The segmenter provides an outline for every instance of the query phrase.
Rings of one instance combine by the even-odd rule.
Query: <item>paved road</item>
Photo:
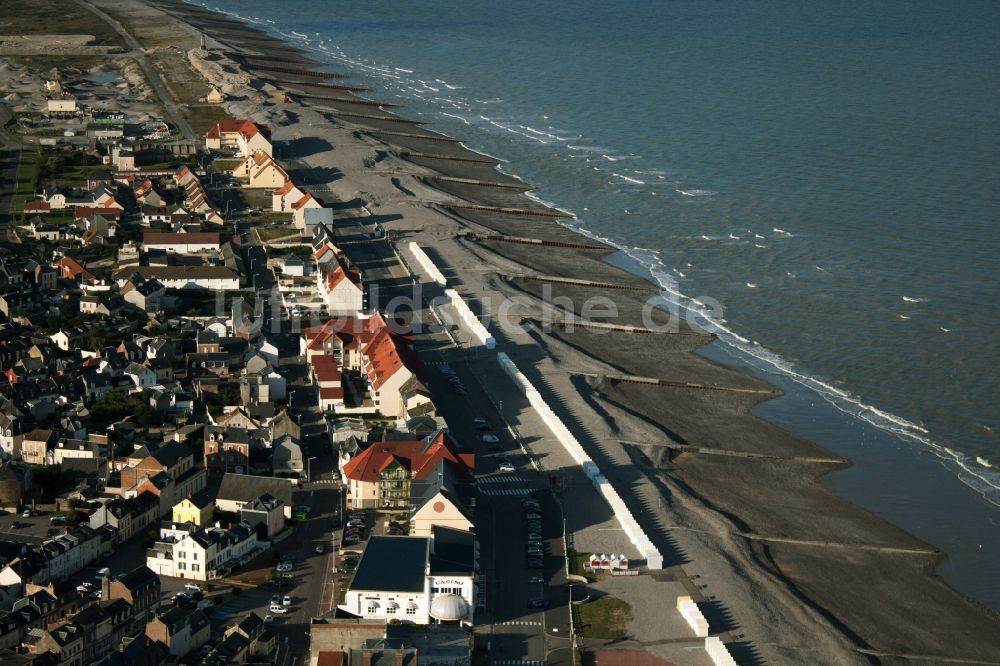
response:
[[[489,375],[477,371],[475,363],[465,363],[466,350],[453,348],[425,352],[424,359],[430,369],[429,382],[435,395],[448,396],[437,404],[449,424],[451,434],[461,443],[474,449],[477,455],[476,474],[479,491],[476,510],[477,536],[481,545],[481,568],[485,578],[486,609],[476,617],[477,644],[489,650],[491,663],[518,661],[552,664],[572,664],[572,653],[569,649],[569,619],[561,511],[548,489],[549,476],[538,472],[523,452],[499,405],[500,384],[507,381],[497,370]],[[541,508],[542,537],[545,547],[544,570],[528,569],[526,563],[526,523],[522,500],[529,496],[539,501]],[[468,389],[468,396],[453,395],[446,375],[440,371],[440,362],[445,362],[456,371]],[[501,441],[497,444],[484,443],[472,420],[476,415],[485,418]],[[498,472],[497,456],[503,454],[515,465],[515,472]],[[547,610],[528,609],[528,599],[544,599],[549,606]],[[528,578],[541,575],[545,583],[528,584]],[[489,391],[480,381],[489,377]]]
[[[86,0],[74,0],[77,4],[92,12],[111,26],[125,41],[132,52],[124,54],[133,58],[140,66],[153,89],[161,101],[166,111],[182,136],[189,140],[197,140],[198,138],[180,112],[172,95],[163,83],[159,75],[148,61],[142,46],[119,22]]]

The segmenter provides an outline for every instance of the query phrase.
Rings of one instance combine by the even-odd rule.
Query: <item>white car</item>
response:
[[[263,619],[264,624],[265,623],[272,623],[274,619],[272,615],[270,614],[266,614]]]
[[[202,591],[201,587],[197,584],[189,583],[184,585],[184,589],[194,592],[200,592]]]
[[[289,612],[289,610],[281,605],[272,603],[269,607],[269,612],[275,614],[285,614]]]
[[[506,472],[512,472],[516,469],[513,464],[508,461],[505,461],[500,463],[498,467],[499,471]]]
[[[293,567],[291,563],[286,562],[282,562],[277,565],[276,570],[279,572],[287,572],[292,571]]]
[[[291,596],[287,595],[286,594],[283,598],[282,603],[283,606],[291,606],[292,602],[292,600]]]

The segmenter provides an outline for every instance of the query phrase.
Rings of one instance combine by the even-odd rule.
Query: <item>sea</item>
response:
[[[659,282],[663,299],[679,305],[720,337],[704,354],[762,377],[786,391],[784,397],[761,405],[756,412],[855,461],[856,466],[823,479],[832,490],[893,521],[948,553],[940,572],[960,591],[1000,609],[1000,169],[1000,4],[990,0],[886,0],[876,3],[769,0],[528,0],[486,1],[209,0],[201,5],[239,16],[292,41],[367,86],[376,98],[406,104],[402,112],[505,162],[500,168],[536,186],[533,196],[576,214],[570,225],[621,248],[616,261]]]

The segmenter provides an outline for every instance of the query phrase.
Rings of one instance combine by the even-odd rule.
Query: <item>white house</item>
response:
[[[435,527],[432,537],[374,536],[370,538],[339,609],[363,618],[418,624],[428,624],[435,620],[461,623],[467,626],[473,623],[476,594],[475,575],[477,547],[473,533]]]
[[[219,291],[226,290],[238,290],[240,286],[239,274],[225,266],[203,265],[193,266],[179,265],[177,266],[134,266],[116,270],[111,277],[121,286],[130,278],[133,273],[137,273],[145,280],[156,280],[166,288],[181,289],[203,289]]]
[[[226,575],[231,567],[250,558],[258,548],[257,532],[249,525],[242,522],[227,529],[219,528],[204,529],[193,527],[181,537],[171,526],[161,532],[161,538],[147,554],[147,566],[160,576],[172,577],[205,581]]]
[[[158,383],[155,371],[148,366],[133,361],[125,370],[125,375],[132,380],[136,387],[143,390],[154,386]]]
[[[364,310],[364,287],[360,271],[352,267],[348,268],[338,264],[335,268],[320,276],[320,292],[331,314],[350,315],[357,315]]]
[[[296,186],[291,180],[287,180],[284,184],[272,193],[272,208],[273,212],[290,212],[292,209],[292,204],[298,201],[304,197],[305,193]]]
[[[282,188],[289,180],[288,174],[269,154],[258,150],[245,158],[233,171],[234,176],[248,179],[247,188]]]

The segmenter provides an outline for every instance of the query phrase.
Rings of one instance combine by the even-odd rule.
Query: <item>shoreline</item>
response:
[[[525,285],[524,281],[499,279],[492,277],[482,278],[468,273],[467,269],[471,268],[469,255],[480,260],[488,255],[492,258],[486,264],[496,266],[498,257],[506,265],[520,266],[529,271],[536,271],[545,275],[556,276],[563,274],[567,277],[579,276],[583,272],[580,266],[587,266],[586,274],[593,279],[601,279],[593,276],[600,276],[610,281],[619,281],[623,279],[622,269],[607,262],[608,257],[623,249],[608,246],[608,252],[602,254],[598,257],[596,252],[589,255],[578,252],[568,252],[569,258],[561,257],[557,259],[552,253],[540,260],[534,248],[520,247],[499,247],[495,244],[490,245],[482,244],[474,245],[456,238],[445,239],[435,244],[433,228],[455,228],[455,219],[463,220],[457,224],[457,228],[475,229],[492,229],[494,233],[506,235],[545,238],[558,241],[566,240],[568,234],[577,239],[583,236],[589,240],[598,241],[566,225],[539,224],[538,220],[513,219],[512,217],[481,212],[457,212],[455,208],[450,208],[448,216],[438,215],[434,209],[424,208],[420,220],[427,223],[433,229],[430,233],[425,229],[415,231],[407,227],[408,221],[405,217],[400,221],[387,224],[387,228],[398,228],[410,234],[409,238],[420,238],[422,244],[427,243],[444,259],[447,266],[469,283],[468,288],[472,292],[472,285],[482,280],[485,286],[493,288],[499,293],[507,295],[519,293],[526,294],[533,294],[537,300],[537,289],[532,293],[533,286]],[[812,598],[830,596],[830,591],[808,593],[809,585],[800,580],[795,581],[782,571],[782,566],[779,561],[786,563],[807,561],[814,556],[795,553],[788,557],[787,546],[765,546],[758,550],[755,544],[736,543],[734,539],[727,545],[734,550],[749,553],[761,569],[772,568],[771,575],[778,581],[799,591],[792,594],[829,614],[828,621],[832,624],[841,624],[839,630],[853,637],[847,641],[867,645],[881,643],[892,646],[893,651],[909,642],[901,637],[885,639],[884,643],[859,633],[850,627],[858,620],[845,620],[840,617],[846,613],[826,609],[833,604],[828,601],[825,605]],[[401,177],[407,176],[413,179],[405,183],[408,189],[413,182],[419,183],[421,194],[416,197],[422,199],[429,191],[438,193],[428,197],[432,200],[437,199],[439,205],[447,206],[449,200],[453,203],[458,200],[493,203],[509,203],[513,200],[527,198],[516,195],[510,199],[491,193],[476,192],[473,186],[462,187],[457,184],[441,187],[441,180],[435,186],[433,174],[418,172],[427,171],[431,168],[399,156],[404,151],[418,152],[421,145],[433,142],[426,139],[403,139],[403,137],[395,137],[394,145],[383,144],[382,149],[393,155],[394,167],[399,168],[397,175]],[[692,497],[702,497],[702,503],[712,502],[711,493],[704,493],[704,487],[711,487],[719,482],[719,477],[731,474],[731,470],[712,468],[716,461],[707,464],[702,460],[691,460],[692,456],[685,457],[685,453],[674,459],[665,461],[667,469],[664,469],[662,460],[658,460],[665,452],[658,447],[648,446],[640,452],[652,456],[649,463],[643,471],[652,478],[661,478],[677,487],[673,492],[679,495],[687,488]],[[635,342],[646,342],[631,350],[631,357],[618,359],[621,368],[640,375],[634,368],[648,367],[653,363],[663,363],[663,359],[667,358],[674,364],[686,364],[689,371],[700,380],[706,375],[716,375],[730,382],[737,382],[749,385],[760,384],[757,380],[730,368],[710,368],[715,362],[708,360],[701,362],[687,357],[697,357],[702,344],[692,347],[672,341],[670,345],[677,345],[668,350],[658,349],[649,349],[649,341],[636,340],[637,336],[632,336],[632,340],[618,340],[622,346],[628,346]],[[623,412],[624,406],[628,406],[633,413],[633,418],[637,417],[643,419],[664,431],[670,431],[676,429],[677,418],[683,415],[665,413],[661,405],[648,395],[632,395],[629,389],[623,389],[619,386],[589,386],[590,396],[584,396],[584,401],[593,400],[602,405],[606,411]],[[749,404],[742,400],[724,401],[715,408],[725,408],[732,418],[742,417],[746,422],[740,426],[767,432],[766,435],[759,433],[759,441],[755,443],[763,452],[773,448],[786,449],[783,453],[790,451],[825,451],[821,447],[798,437],[752,415],[751,411],[763,400],[759,399]],[[574,353],[566,348],[567,342],[558,335],[550,335],[539,343],[545,357],[550,359],[554,356],[560,360],[565,359],[567,364],[576,363],[593,363],[600,366],[615,365],[607,356],[607,350],[599,343],[606,342],[611,338],[598,339],[595,343],[589,339],[589,334],[584,333],[579,336],[584,339],[581,350]],[[887,542],[921,545],[919,541],[884,522],[852,504],[853,509],[846,508],[847,502],[823,490],[822,494],[831,495],[840,512],[838,519],[859,521],[862,525],[860,531],[855,524],[855,531],[870,537],[878,537]],[[977,622],[972,616],[976,614],[976,608],[967,604],[963,609],[958,601],[961,597],[947,588],[941,590],[942,579],[934,570],[939,563],[940,554],[932,556],[915,567],[909,567],[922,572],[930,572],[929,581],[937,584],[934,591],[938,608],[954,607],[956,615],[967,616],[969,624],[987,628],[998,624],[996,614],[985,609],[984,623]],[[799,481],[805,481],[801,494],[808,490],[808,486],[824,475],[813,471],[806,471],[799,469],[781,470],[784,477],[797,476]],[[726,427],[720,431],[705,423],[694,423],[685,427],[696,435],[704,435],[706,440],[718,438],[726,432]],[[375,143],[379,131],[364,132],[366,139],[346,151],[365,152]],[[580,297],[587,295],[587,291],[553,284],[553,292],[558,295],[567,294],[575,301]],[[718,412],[713,412],[710,405],[701,404],[698,397],[683,408],[677,408],[688,412],[692,406],[697,407],[703,416],[713,416]],[[886,566],[891,568],[894,564],[876,560],[872,560],[854,571],[868,569],[884,572]],[[353,133],[349,128],[358,126],[350,123],[343,115],[336,121],[342,130],[341,134],[349,135]],[[565,413],[571,421],[581,420],[575,410],[579,405],[563,405]],[[725,516],[737,517],[737,513],[732,513],[717,505],[706,510]],[[900,594],[905,597],[908,591],[914,598],[914,603],[918,602],[916,589],[904,588],[896,593],[895,598],[898,603]],[[626,311],[626,317],[618,320],[627,324],[634,324],[635,311]],[[358,182],[376,177],[361,171],[352,175]],[[375,204],[377,208],[387,209],[394,203],[388,197]],[[829,558],[820,558],[818,562],[813,562],[816,568],[830,565]],[[295,122],[280,127],[281,133],[294,132]],[[604,452],[603,459],[613,459],[621,455],[621,451],[612,452]],[[338,151],[333,152],[331,164],[337,164],[340,156],[336,153],[346,147],[338,145]],[[939,633],[937,637],[945,639],[937,644],[942,647],[946,646],[950,637]],[[417,167],[417,173],[407,173],[403,166],[408,164]],[[530,366],[532,373],[532,380],[538,379],[540,371],[535,366]],[[933,641],[929,642],[926,635],[922,642],[925,649],[934,647]],[[691,522],[705,518],[697,515],[697,511],[691,509]],[[331,183],[330,191],[344,189],[344,184]],[[736,496],[738,491],[747,491],[748,487],[742,488],[730,488],[728,492]],[[758,519],[764,524],[775,520],[775,516],[767,516]],[[459,173],[470,173],[469,164],[463,164],[462,169],[456,168]],[[532,358],[531,354],[521,351],[514,358]],[[728,434],[743,434],[734,426],[729,426]],[[637,305],[628,297],[621,299],[634,309]],[[804,620],[796,623],[800,630],[810,625]],[[980,647],[985,649],[981,654],[988,654],[989,644],[989,640]],[[460,153],[468,149],[457,144],[454,152]],[[536,210],[545,204],[536,201],[530,208]],[[759,470],[759,474],[775,474],[774,470]],[[655,284],[650,284],[650,292],[659,291]],[[737,621],[748,622],[738,612]],[[752,584],[767,585],[757,581],[765,579],[755,578]],[[514,178],[491,167],[489,169],[508,177]],[[767,435],[771,436],[778,444],[768,441]],[[738,518],[740,523],[748,524],[745,518]],[[575,389],[580,388],[571,382],[566,383]],[[531,361],[518,364],[525,368]],[[949,600],[948,595],[949,591],[956,599]],[[761,640],[765,637],[753,636],[753,640]],[[574,337],[569,341],[579,343],[579,339]],[[263,78],[252,72],[248,76]],[[850,581],[850,573],[842,579]],[[616,339],[623,336],[615,334],[611,337]],[[686,397],[678,400],[682,402],[691,398]],[[517,341],[507,337],[506,342]],[[723,537],[722,542],[726,543],[730,540]],[[782,478],[782,474],[777,474],[775,478]],[[243,104],[239,104],[238,108],[242,111]],[[432,220],[433,216],[444,219]],[[824,585],[823,581],[819,581],[820,588]],[[524,203],[519,208],[528,208]],[[934,632],[924,627],[929,634]],[[303,158],[304,162],[309,163],[308,158]],[[580,393],[585,393],[588,389],[582,389]],[[865,599],[867,595],[862,594],[860,598]],[[744,418],[749,414],[751,421]],[[266,110],[258,108],[257,113]],[[543,382],[549,378],[542,376]],[[773,592],[775,596],[780,596],[778,592]],[[799,524],[798,529],[806,527]],[[290,52],[294,47],[287,47]],[[504,274],[498,269],[497,274]],[[788,524],[782,529],[789,529]],[[774,492],[781,489],[770,489]],[[608,245],[602,239],[601,243]],[[646,404],[652,400],[652,405]],[[604,425],[610,428],[606,421]],[[598,449],[603,448],[599,443]]]

